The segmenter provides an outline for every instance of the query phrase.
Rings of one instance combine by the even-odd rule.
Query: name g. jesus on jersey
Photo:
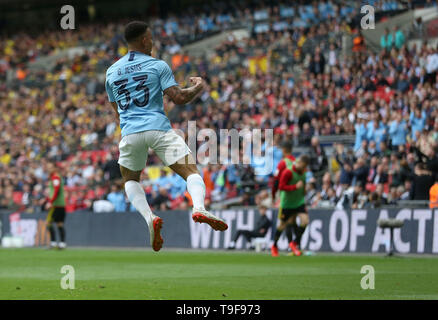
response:
[[[141,64],[137,64],[133,66],[129,66],[125,67],[124,72],[124,74],[128,74],[137,71],[141,71],[141,68],[142,70]],[[122,73],[122,71],[119,67],[118,71],[118,75],[121,75]]]

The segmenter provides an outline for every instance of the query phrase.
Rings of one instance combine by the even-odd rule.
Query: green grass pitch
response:
[[[291,257],[284,254],[278,258],[273,258],[266,253],[209,251],[173,251],[169,249],[156,253],[149,250],[109,249],[82,249],[70,248],[64,251],[51,251],[43,249],[34,248],[30,249],[0,249],[0,299],[188,299],[347,299],[438,299],[438,257],[396,257],[319,254],[314,256]],[[362,265],[372,265],[375,270],[375,290],[362,290],[360,283],[363,276],[360,272]],[[61,290],[60,281],[64,275],[60,272],[62,265],[72,265],[75,271],[75,290]]]

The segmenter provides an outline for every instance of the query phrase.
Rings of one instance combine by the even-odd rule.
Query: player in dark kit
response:
[[[260,217],[256,224],[254,230],[237,230],[237,231],[232,240],[228,249],[231,250],[235,249],[236,242],[241,235],[245,237],[247,242],[250,243],[253,238],[265,237],[266,234],[270,228],[272,224],[271,220],[266,216],[266,213],[268,208],[264,205],[260,205],[259,208]]]
[[[49,210],[47,217],[46,222],[47,227],[50,234],[50,248],[66,249],[65,236],[65,232],[64,223],[66,214],[65,209],[64,182],[62,177],[57,173],[56,167],[53,163],[49,163],[47,167],[48,171],[50,175],[49,180],[49,196],[48,201],[46,205],[46,209]],[[55,224],[58,230],[59,238],[59,245],[56,240],[54,224]]]
[[[277,228],[274,238],[274,243],[271,249],[272,256],[277,257],[278,255],[278,250],[277,243],[282,233],[288,225],[293,227],[296,238],[294,243],[293,241],[291,248],[293,253],[298,256],[302,254],[298,247],[305,229],[308,223],[307,211],[305,205],[305,178],[307,167],[310,161],[309,157],[306,155],[301,155],[295,163],[289,159],[285,159],[286,165],[286,169],[282,172],[279,183],[279,188],[281,197],[281,201],[278,215],[280,220],[280,224]],[[297,216],[300,216],[300,226],[297,225]]]

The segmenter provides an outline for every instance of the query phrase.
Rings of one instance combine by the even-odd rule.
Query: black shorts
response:
[[[279,217],[281,221],[286,221],[292,216],[301,213],[307,213],[306,206],[304,205],[298,207],[293,209],[287,208],[280,208],[279,211]]]
[[[52,207],[49,211],[47,217],[47,222],[49,223],[56,222],[54,223],[64,222],[65,220],[66,213],[65,211],[65,207]]]

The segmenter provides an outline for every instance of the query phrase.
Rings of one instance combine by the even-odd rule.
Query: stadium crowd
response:
[[[236,14],[199,15],[194,24],[190,14],[150,22],[156,41],[155,53],[157,57],[171,56],[171,64],[177,81],[183,86],[190,75],[199,75],[206,79],[207,87],[199,99],[186,106],[175,105],[165,97],[165,108],[174,127],[187,133],[187,121],[195,120],[198,129],[274,129],[274,146],[263,145],[262,150],[273,157],[274,164],[271,175],[256,176],[260,163],[253,158],[250,165],[211,164],[200,166],[207,188],[208,201],[212,202],[239,197],[241,205],[272,204],[267,191],[276,165],[282,158],[281,145],[284,140],[293,141],[294,147],[306,147],[311,158],[307,189],[307,203],[311,207],[365,208],[397,203],[400,199],[427,200],[438,171],[438,49],[425,43],[418,47],[406,47],[406,35],[398,29],[383,41],[380,52],[373,52],[360,42],[354,46],[351,55],[344,55],[342,36],[362,37],[347,23],[355,14],[351,7],[336,6],[333,1],[324,1],[324,7],[306,6],[257,7],[253,11],[235,10]],[[102,75],[106,68],[127,51],[121,35],[122,24],[86,26],[75,31],[52,31],[35,38],[19,34],[0,43],[0,110],[0,208],[40,211],[46,201],[47,163],[55,161],[59,164],[67,186],[67,212],[90,208],[119,211],[132,210],[124,195],[117,162],[120,133],[114,114],[104,91]],[[153,209],[186,208],[190,203],[184,180],[162,168],[150,170],[161,163],[152,153],[141,179]],[[183,52],[176,36],[220,29],[239,19],[245,19],[252,27],[249,38],[238,40],[231,35],[216,47],[212,56],[192,57]],[[51,70],[31,70],[27,63],[86,41],[95,46],[71,58],[60,58]],[[355,135],[354,145],[335,144],[328,147],[321,144],[319,137],[328,135]],[[398,5],[396,1],[377,1],[379,5],[392,3]]]

